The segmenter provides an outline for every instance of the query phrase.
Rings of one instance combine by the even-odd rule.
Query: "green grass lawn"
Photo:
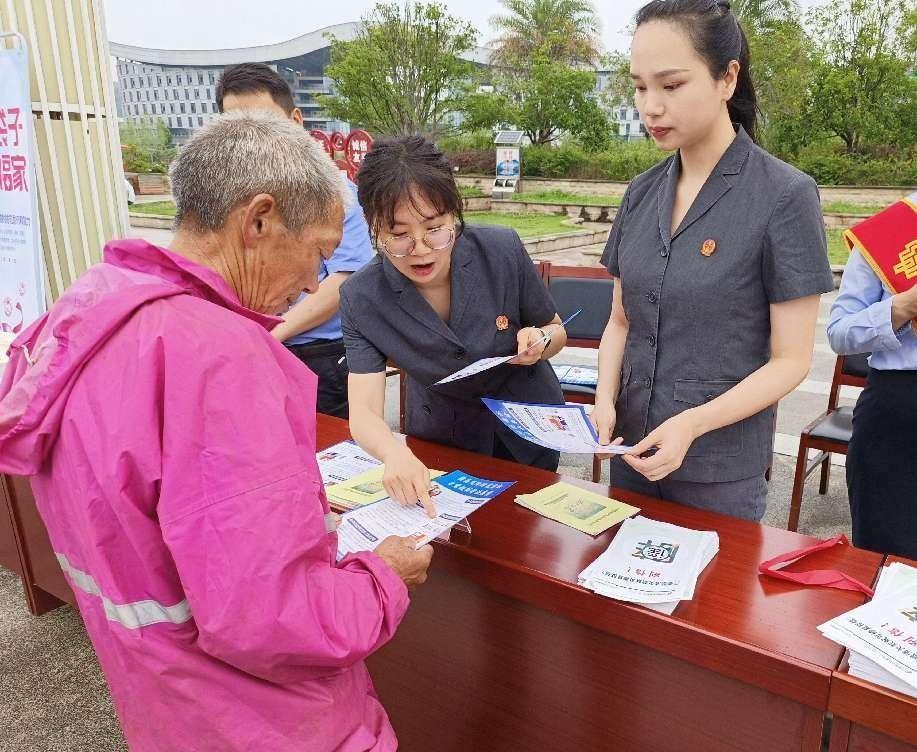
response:
[[[176,209],[173,201],[159,201],[158,202],[140,203],[136,203],[129,207],[131,213],[144,214],[166,217],[174,217]]]
[[[517,194],[514,198],[515,200],[536,203],[559,204],[574,204],[608,206],[619,206],[622,197],[571,193],[557,190],[535,192],[525,192]]]
[[[464,198],[479,198],[487,196],[482,189],[476,186],[460,186],[459,189],[460,195]]]
[[[561,223],[568,218],[560,215],[549,215],[518,213],[468,212],[464,215],[467,224],[475,225],[480,224],[499,225],[512,228],[523,238],[527,238],[574,232],[580,229],[575,226],[567,225]]]
[[[848,259],[849,255],[846,245],[843,239],[843,230],[839,229],[827,229],[828,253],[830,264],[836,264],[845,265]]]
[[[823,204],[823,212],[833,214],[860,214],[871,215],[876,213],[885,208],[885,205],[838,201],[833,202],[827,202]]]

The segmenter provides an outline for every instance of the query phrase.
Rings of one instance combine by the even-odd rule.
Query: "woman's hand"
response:
[[[616,423],[616,411],[613,403],[606,400],[601,400],[596,402],[592,411],[589,416],[590,421],[595,429],[598,436],[599,443],[603,445],[618,445],[623,443],[623,437],[617,437],[612,441],[611,439]],[[609,458],[612,454],[596,452],[596,456],[601,460]]]
[[[546,342],[542,340],[547,333],[536,327],[525,327],[517,332],[518,354],[509,363],[517,365],[531,365],[537,363],[541,358],[546,346]]]
[[[429,493],[431,479],[429,470],[411,451],[407,446],[398,442],[398,445],[383,457],[385,468],[383,476],[383,485],[389,496],[404,506],[413,506],[420,500],[428,516],[432,518],[436,516],[436,510]]]
[[[668,419],[637,444],[623,459],[635,470],[654,482],[665,478],[680,467],[689,448],[698,435],[691,410],[687,410]],[[645,458],[639,456],[654,448],[658,451]]]

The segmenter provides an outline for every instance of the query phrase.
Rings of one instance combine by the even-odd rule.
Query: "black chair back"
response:
[[[613,287],[613,279],[565,277],[550,278],[549,289],[559,314],[563,320],[582,307],[582,312],[566,326],[568,338],[599,340],[608,322],[611,310]]]

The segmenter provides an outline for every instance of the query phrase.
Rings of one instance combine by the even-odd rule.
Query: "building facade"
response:
[[[116,61],[118,104],[124,120],[153,125],[158,118],[167,124],[176,143],[181,144],[196,130],[218,114],[216,102],[216,85],[224,68],[230,65],[245,62],[261,62],[270,66],[286,79],[292,89],[295,105],[302,111],[305,128],[349,133],[350,124],[330,118],[318,100],[320,95],[333,93],[332,81],[323,74],[330,60],[330,37],[347,41],[354,39],[360,29],[357,23],[351,22],[327,27],[280,43],[253,47],[216,50],[164,50],[110,43],[110,51]],[[468,56],[478,64],[485,64],[490,54],[486,49],[477,48]]]
[[[163,50],[111,43],[110,50],[116,63],[118,105],[124,119],[131,122],[153,124],[160,119],[168,126],[176,143],[184,143],[195,130],[217,115],[216,87],[224,67],[243,62],[262,62],[276,70],[290,84],[295,104],[302,112],[306,129],[349,132],[348,124],[330,118],[317,100],[319,95],[332,93],[332,83],[323,73],[330,59],[329,35],[347,40],[356,36],[357,23],[345,23],[315,31],[284,42],[256,47],[215,50]]]

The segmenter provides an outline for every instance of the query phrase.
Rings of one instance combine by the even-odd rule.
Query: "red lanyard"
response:
[[[796,573],[783,571],[780,567],[786,564],[803,558],[812,553],[827,549],[840,544],[849,544],[845,535],[841,534],[833,538],[821,542],[813,546],[784,553],[764,562],[759,565],[759,573],[808,586],[821,586],[861,592],[870,597],[873,597],[873,590],[857,580],[837,570],[812,570]]]

